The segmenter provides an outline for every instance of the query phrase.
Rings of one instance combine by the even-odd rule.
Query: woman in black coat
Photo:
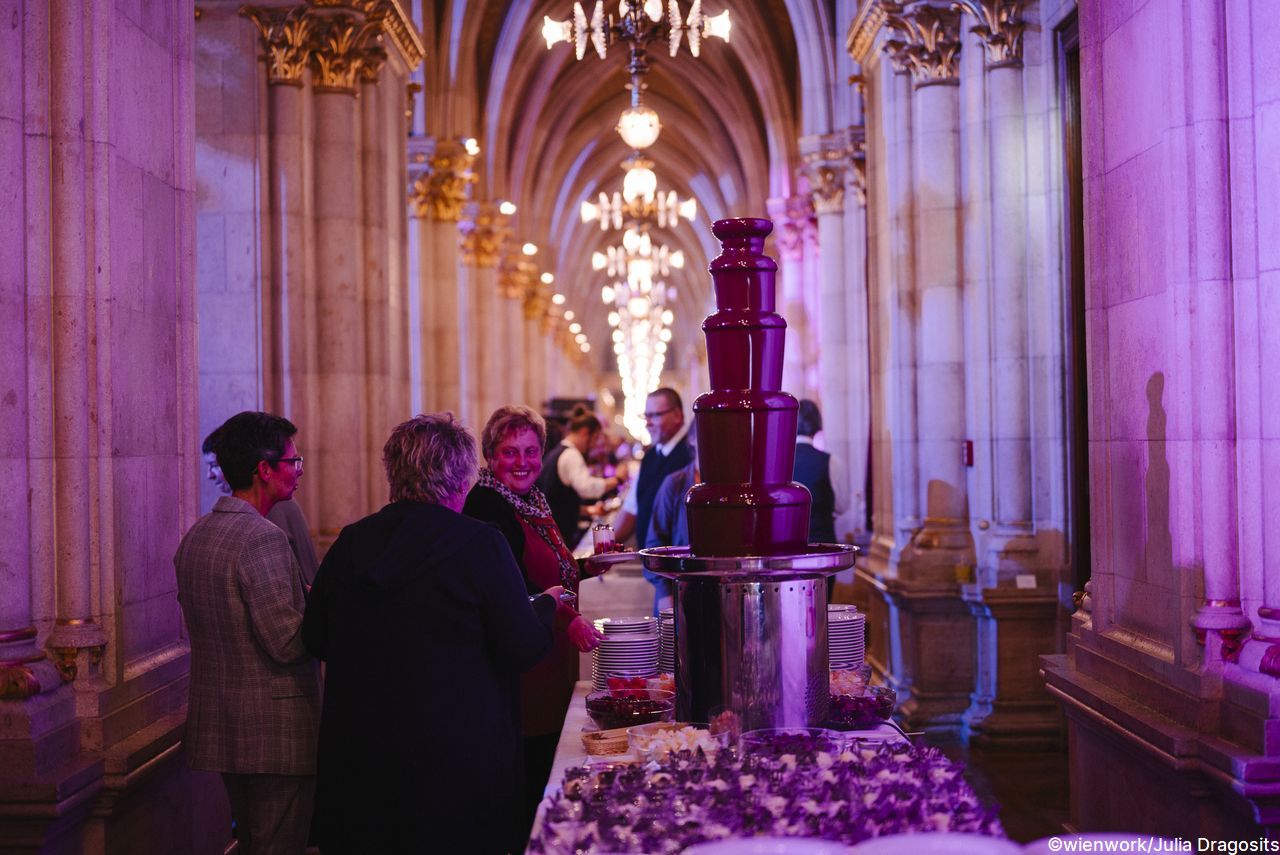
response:
[[[513,845],[515,814],[521,794],[518,674],[540,660],[552,644],[552,621],[561,588],[557,586],[531,599],[504,537],[495,529],[458,513],[477,472],[474,439],[449,416],[419,416],[397,427],[383,450],[393,501],[380,511],[343,529],[320,566],[301,629],[308,650],[327,663],[318,757],[316,829],[322,852],[505,852]]]

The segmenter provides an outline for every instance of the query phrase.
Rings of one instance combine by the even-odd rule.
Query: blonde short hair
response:
[[[419,415],[397,426],[392,432],[383,449],[383,460],[390,489],[390,501],[405,500],[439,504],[470,489],[476,478],[478,465],[474,437],[449,411],[443,414]]]
[[[545,445],[546,437],[546,424],[543,418],[531,408],[521,405],[506,405],[495,410],[488,420],[482,432],[481,440],[482,452],[486,461],[492,461],[496,453],[497,446],[508,437],[526,428],[533,430],[537,436],[539,445]]]

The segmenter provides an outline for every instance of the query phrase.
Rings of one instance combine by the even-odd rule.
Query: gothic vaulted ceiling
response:
[[[425,66],[426,134],[438,137],[475,137],[479,143],[477,198],[512,201],[519,207],[513,223],[515,238],[540,245],[539,266],[554,273],[593,343],[607,343],[609,333],[599,289],[607,280],[591,269],[591,253],[618,242],[618,234],[579,221],[580,202],[621,188],[621,163],[629,152],[613,128],[629,101],[626,44],[614,44],[603,61],[590,51],[577,61],[572,45],[562,43],[549,50],[541,34],[544,14],[558,21],[573,17],[573,0],[428,0],[423,12],[427,57]],[[644,99],[662,118],[662,134],[646,154],[654,163],[660,189],[698,200],[698,220],[654,233],[667,246],[684,251],[688,264],[668,281],[678,286],[674,350],[700,342],[699,323],[710,308],[710,281],[705,271],[715,247],[709,223],[726,216],[765,216],[767,199],[793,194],[800,135],[830,131],[838,39],[834,4],[828,0],[706,0],[702,11],[711,16],[729,8],[733,20],[730,42],[708,39],[695,59],[684,44],[673,58],[661,42],[652,45]],[[681,0],[681,11],[687,16],[691,0]],[[597,348],[607,362],[608,347]],[[594,3],[582,3],[590,16]],[[617,13],[616,0],[605,9]]]

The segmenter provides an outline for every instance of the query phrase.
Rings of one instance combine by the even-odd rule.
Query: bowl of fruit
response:
[[[832,694],[828,708],[827,723],[829,727],[841,730],[872,729],[892,717],[896,702],[896,693],[892,688],[881,686],[867,686],[855,694]]]
[[[660,721],[670,721],[674,714],[675,692],[642,688],[613,688],[592,692],[586,696],[586,709],[592,721],[602,730],[626,727]]]

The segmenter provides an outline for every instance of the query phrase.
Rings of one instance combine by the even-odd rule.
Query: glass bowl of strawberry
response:
[[[586,697],[585,703],[588,714],[597,727],[603,730],[625,727],[659,721],[669,721],[673,719],[675,692],[642,688],[614,688],[591,692]]]

